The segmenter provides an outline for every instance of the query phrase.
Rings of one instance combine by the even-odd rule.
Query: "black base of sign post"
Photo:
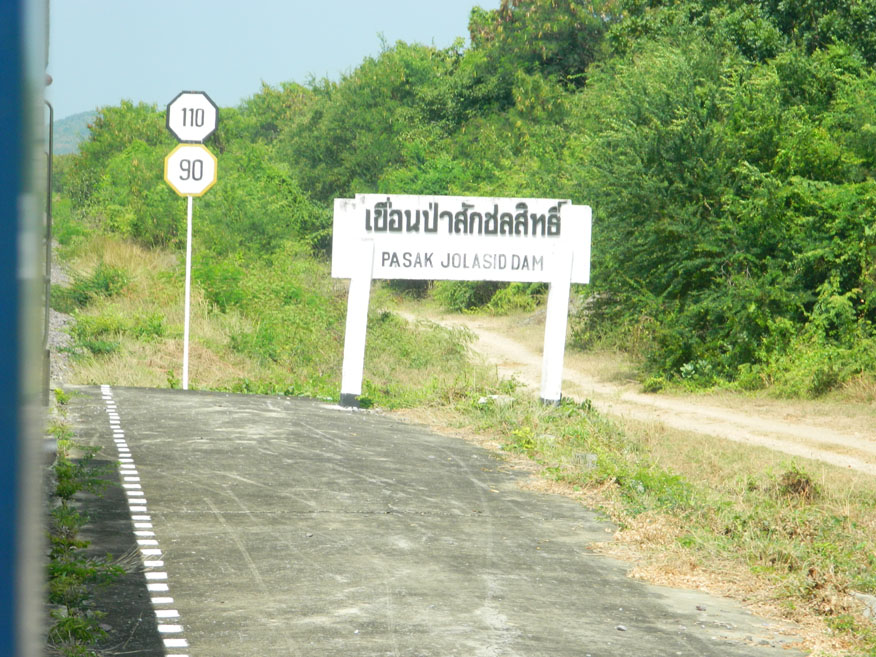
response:
[[[562,398],[554,400],[550,399],[540,398],[542,404],[546,406],[559,406]]]
[[[339,405],[343,407],[354,408],[360,408],[360,405],[358,396],[353,394],[347,393],[341,393],[340,398]]]

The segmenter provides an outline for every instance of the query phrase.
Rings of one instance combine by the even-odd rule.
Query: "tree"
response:
[[[477,9],[472,12],[469,27],[473,50],[486,52],[491,66],[495,67],[499,75],[508,79],[517,71],[536,72],[554,78],[571,87],[580,87],[584,84],[588,67],[601,56],[604,37],[608,23],[615,18],[611,12],[615,3],[571,0],[502,0],[500,8],[489,12]]]

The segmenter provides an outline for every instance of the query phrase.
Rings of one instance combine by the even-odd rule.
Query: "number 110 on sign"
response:
[[[205,112],[204,108],[190,108],[185,107],[180,108],[182,113],[182,127],[203,127],[205,124]]]
[[[165,180],[180,196],[201,196],[214,185],[217,179],[217,161],[215,157],[207,148],[200,144],[180,144],[165,158]]]
[[[167,127],[170,131],[179,141],[189,143],[201,143],[216,130],[218,115],[218,108],[205,92],[185,91],[179,94],[168,104],[166,120]]]

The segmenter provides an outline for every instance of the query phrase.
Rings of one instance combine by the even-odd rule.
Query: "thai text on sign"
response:
[[[332,276],[351,279],[362,241],[371,241],[374,246],[373,278],[395,279],[480,280],[549,282],[553,276],[549,262],[560,252],[574,254],[572,282],[585,283],[589,280],[590,243],[590,209],[586,206],[575,206],[567,200],[545,199],[361,194],[352,199],[335,199]]]

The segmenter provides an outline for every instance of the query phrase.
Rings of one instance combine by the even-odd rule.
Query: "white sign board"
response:
[[[165,159],[165,180],[180,196],[201,196],[214,185],[217,179],[217,159],[206,147],[200,144],[180,144],[172,150]]]
[[[572,283],[589,283],[590,243],[590,207],[573,205],[567,200],[362,194],[353,199],[336,199],[334,206],[332,277],[351,279],[361,257],[363,241],[373,241],[374,257],[372,277],[379,279],[480,280],[531,282],[549,282],[553,279],[552,265],[560,253],[573,253]]]
[[[546,403],[560,402],[570,283],[590,283],[591,208],[573,205],[569,200],[548,199],[427,196],[361,194],[352,199],[336,199],[334,205],[332,257],[332,277],[350,279],[340,403],[344,406],[357,406],[362,384],[368,305],[372,278],[401,279],[543,282],[551,283],[546,313],[541,396]]]
[[[216,130],[218,115],[218,108],[206,93],[194,91],[183,91],[174,98],[167,106],[166,119],[166,126],[180,142],[197,143],[202,142]]]

